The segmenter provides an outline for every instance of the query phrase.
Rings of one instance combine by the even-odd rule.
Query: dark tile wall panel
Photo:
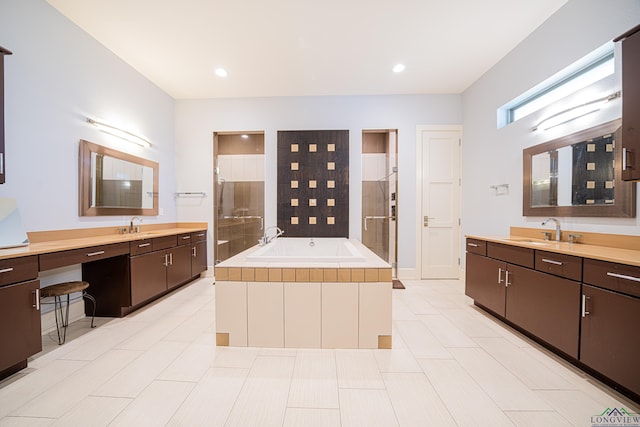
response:
[[[278,226],[285,231],[285,237],[349,237],[349,130],[316,130],[314,131],[278,131],[278,160],[277,196],[278,200],[277,221]]]

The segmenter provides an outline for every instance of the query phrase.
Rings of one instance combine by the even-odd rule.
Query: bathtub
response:
[[[358,241],[341,238],[278,238],[264,246],[256,246],[215,265],[215,288],[216,344],[220,346],[307,348],[363,348],[388,349],[392,347],[392,279],[391,266]]]
[[[339,263],[364,262],[366,258],[355,246],[352,242],[345,238],[278,238],[246,256],[246,262],[287,263]]]

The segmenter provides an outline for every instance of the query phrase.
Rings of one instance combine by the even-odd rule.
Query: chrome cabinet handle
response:
[[[0,270],[0,273],[7,273],[12,271],[15,269],[12,267],[8,267],[10,268],[7,268]]]
[[[479,247],[479,245],[474,243],[467,243],[467,246],[474,247]]]
[[[509,271],[507,270],[505,270],[505,287],[508,287],[511,283],[509,281]]]
[[[169,265],[173,265],[173,257],[171,252],[169,255]]]
[[[190,236],[183,236],[182,239],[185,240],[190,239]]]
[[[151,245],[151,243],[142,243],[144,244],[139,244],[138,246],[139,248],[146,247]]]
[[[584,294],[582,294],[582,306],[581,315],[583,318],[590,314],[590,312],[586,310],[587,299],[588,300],[590,300],[590,297],[589,297]]]
[[[640,282],[640,278],[632,276],[615,273],[611,272],[606,272],[607,276],[623,279],[632,281],[636,282]]]
[[[169,263],[168,265],[168,254],[165,254],[164,257],[164,261],[163,266],[168,267]]]
[[[628,149],[623,147],[622,150],[622,171],[634,168],[632,166],[634,165],[629,165],[628,162],[627,158],[627,154],[629,151]]]
[[[102,251],[98,251],[89,253],[86,254],[86,256],[90,257],[104,254],[105,252],[103,249]]]
[[[563,262],[548,259],[544,259],[544,257],[542,260],[543,262],[555,265],[563,265]]]
[[[498,284],[502,283],[502,268],[499,267],[498,276]]]
[[[194,246],[192,249],[192,255],[193,257],[197,257],[197,247]]]
[[[33,307],[37,310],[35,311],[40,311],[40,289],[38,288],[36,288],[34,292],[35,298],[34,304]]]

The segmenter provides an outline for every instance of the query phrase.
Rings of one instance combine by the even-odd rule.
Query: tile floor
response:
[[[215,288],[210,278],[202,279],[123,319],[101,319],[99,327],[89,331],[87,320],[72,325],[69,341],[63,347],[44,336],[45,350],[31,360],[27,369],[0,383],[0,426],[43,425],[80,426],[99,425],[122,426],[204,425],[253,426],[503,426],[591,426],[590,418],[608,408],[621,407],[638,414],[639,407],[475,308],[463,293],[463,281],[405,281],[406,290],[394,290],[393,350],[324,350],[233,348],[215,346],[214,311]]]

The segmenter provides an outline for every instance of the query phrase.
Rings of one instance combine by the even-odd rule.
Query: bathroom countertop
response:
[[[91,235],[91,229],[81,230],[70,230],[68,234],[64,234],[66,230],[60,230],[54,232],[37,232],[33,234],[47,235],[48,233],[52,236],[51,240],[39,240],[24,246],[4,249],[0,249],[0,260],[40,254],[119,243],[141,240],[173,235],[203,231],[207,230],[206,225],[202,226],[191,223],[182,226],[178,224],[173,224],[164,228],[158,225],[148,226],[148,230],[143,229],[140,233],[122,234],[101,234]],[[116,230],[118,227],[109,227],[108,230]]]
[[[467,235],[464,237],[492,242],[563,254],[631,265],[640,266],[640,250],[628,249],[590,244],[578,243],[571,243],[563,241],[559,242],[515,235],[507,236],[489,236]]]

